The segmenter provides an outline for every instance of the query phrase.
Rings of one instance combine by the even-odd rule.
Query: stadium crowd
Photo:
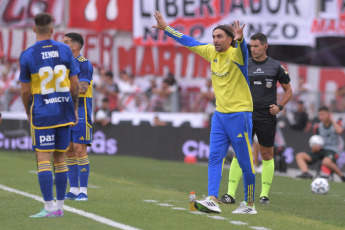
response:
[[[170,72],[164,77],[151,78],[146,80],[138,79],[133,75],[123,70],[117,75],[111,71],[101,67],[95,68],[93,84],[93,102],[95,115],[98,110],[102,110],[109,115],[114,111],[139,112],[200,112],[208,114],[212,114],[215,107],[215,99],[211,79],[205,79],[204,85],[193,87],[184,87],[178,83],[174,75]],[[325,103],[329,107],[331,112],[340,113],[344,112],[345,110],[342,98],[345,97],[345,85],[334,92],[327,92],[335,98],[328,104],[323,102],[324,95],[311,89],[305,81],[305,77],[299,76],[298,88],[294,88],[294,96],[284,109],[283,113],[280,114],[280,120],[285,120],[290,124],[293,129],[308,132],[317,118],[317,108]],[[0,111],[23,111],[23,107],[20,96],[19,72],[20,71],[18,62],[14,63],[8,63],[5,54],[0,52]],[[278,99],[283,93],[283,89],[278,86]],[[310,98],[320,98],[317,103]],[[101,116],[104,117],[103,111]]]

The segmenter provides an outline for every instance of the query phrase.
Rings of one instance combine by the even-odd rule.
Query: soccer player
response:
[[[164,30],[165,34],[171,37],[184,46],[210,62],[211,66],[211,74],[216,100],[216,110],[212,118],[210,140],[210,148],[208,172],[208,197],[204,200],[199,200],[195,202],[195,206],[200,211],[221,213],[218,202],[218,195],[221,178],[223,162],[231,142],[237,155],[241,167],[244,173],[244,179],[245,201],[232,213],[256,214],[254,203],[255,173],[253,163],[251,146],[252,132],[252,115],[253,105],[249,87],[249,80],[247,76],[247,70],[248,52],[246,43],[243,37],[244,24],[241,28],[238,21],[234,22],[234,26],[220,25],[214,28],[212,35],[214,45],[199,42],[194,39],[175,30],[166,24],[160,12],[156,11],[155,16],[158,24],[152,27]]]
[[[323,106],[318,109],[318,117],[321,122],[315,125],[313,130],[315,134],[319,134],[324,140],[324,145],[312,147],[311,152],[300,152],[296,154],[296,161],[298,166],[303,173],[297,177],[307,179],[312,179],[313,177],[308,171],[308,166],[321,160],[323,165],[329,168],[333,172],[334,172],[340,177],[343,182],[345,182],[345,177],[343,173],[334,162],[336,154],[339,149],[339,136],[344,130],[341,125],[334,120],[333,115],[329,111],[328,107]]]
[[[273,178],[275,166],[273,157],[274,151],[274,144],[276,129],[276,125],[277,121],[276,116],[283,108],[292,97],[292,89],[290,83],[290,78],[287,72],[281,64],[265,54],[268,47],[266,34],[258,33],[251,36],[250,43],[250,47],[252,55],[248,62],[248,73],[250,84],[250,88],[253,100],[254,107],[253,116],[253,134],[257,135],[259,146],[259,151],[263,160],[262,172],[261,176],[262,182],[262,188],[260,196],[260,204],[269,204],[268,194]],[[229,172],[228,193],[222,196],[221,202],[226,204],[235,203],[235,194],[238,183],[242,175],[242,171],[237,158],[233,158]],[[277,104],[277,83],[279,82],[284,90],[284,94],[279,104]]]
[[[36,153],[39,185],[44,199],[44,208],[37,214],[30,216],[35,218],[44,217],[60,217],[64,215],[63,210],[64,199],[67,185],[67,173],[68,169],[66,165],[64,153],[68,149],[70,130],[70,125],[74,125],[78,120],[78,78],[79,68],[76,66],[74,58],[69,47],[62,43],[51,40],[53,31],[52,18],[50,14],[44,13],[40,13],[35,16],[35,24],[33,29],[36,34],[36,44],[23,51],[20,57],[20,66],[21,96],[28,119],[31,126],[32,146]],[[53,154],[53,158],[55,173],[56,195],[57,200],[55,205],[53,198],[53,177],[50,163],[51,151]]]
[[[93,68],[90,62],[84,57],[80,53],[84,43],[83,37],[77,33],[66,33],[62,41],[69,46],[72,51],[74,57],[77,65],[81,71],[78,75],[79,81],[79,90],[78,117],[79,119],[77,125],[71,128],[71,135],[69,147],[66,153],[68,172],[68,176],[70,184],[70,190],[65,197],[66,200],[86,201],[88,200],[87,190],[89,174],[89,162],[87,152],[87,146],[91,146],[92,136],[92,123],[91,119],[92,105],[92,82]],[[78,187],[80,182],[80,188]]]

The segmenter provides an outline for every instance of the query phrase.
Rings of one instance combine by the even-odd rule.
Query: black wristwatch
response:
[[[284,107],[282,105],[278,105],[280,111],[282,111]]]

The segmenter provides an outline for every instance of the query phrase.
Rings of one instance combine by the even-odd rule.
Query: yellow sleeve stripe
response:
[[[180,38],[184,35],[183,34],[175,30],[169,26],[167,26],[165,30],[169,33],[179,38]]]

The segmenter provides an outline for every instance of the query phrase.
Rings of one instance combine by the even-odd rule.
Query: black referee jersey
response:
[[[290,83],[290,79],[289,75],[285,69],[280,63],[273,59],[268,56],[264,61],[260,62],[255,61],[253,58],[250,58],[248,62],[248,73],[250,84],[250,88],[254,106],[254,110],[267,109],[272,104],[277,104],[277,82],[284,84]]]

